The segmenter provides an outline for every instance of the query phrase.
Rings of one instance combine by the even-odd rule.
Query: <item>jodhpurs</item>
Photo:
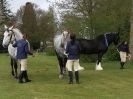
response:
[[[27,59],[20,59],[18,60],[21,65],[21,71],[26,71],[27,69]]]
[[[75,59],[77,60],[67,60],[66,66],[68,70],[68,71],[72,71],[73,69],[73,65],[74,67],[74,71],[78,71],[79,70],[78,67],[79,63],[79,59]]]
[[[127,55],[126,52],[124,52],[120,51],[120,56],[121,62],[126,62]]]

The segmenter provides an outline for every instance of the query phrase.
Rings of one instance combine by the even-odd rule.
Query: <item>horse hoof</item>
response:
[[[96,68],[97,71],[99,71],[103,70],[103,68]]]
[[[13,78],[18,79],[18,77],[16,76]]]
[[[63,71],[63,75],[66,75],[66,71]]]
[[[15,75],[13,71],[12,72],[13,77]]]
[[[59,75],[59,79],[62,79],[63,77],[63,75]]]

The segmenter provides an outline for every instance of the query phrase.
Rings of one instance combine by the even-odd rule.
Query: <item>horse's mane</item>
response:
[[[22,34],[20,30],[17,28],[13,28],[13,31],[17,33]]]
[[[97,39],[104,37],[104,35],[108,35],[106,34],[113,35],[111,34],[115,35],[118,33],[116,32],[106,32],[106,33],[98,35],[96,38]]]
[[[92,39],[79,38],[75,39],[78,40],[82,40],[91,41],[97,39],[98,40],[103,39],[104,35],[102,34],[100,35],[99,35],[96,37]]]
[[[118,33],[116,32],[106,32],[108,33],[101,34],[92,39],[90,39],[78,38],[75,40],[84,40],[88,41],[97,40],[95,39],[99,40],[103,39],[105,34],[114,34],[114,35]]]
[[[61,54],[59,55],[64,55],[64,51],[67,43],[67,39],[64,39],[63,33],[59,32],[57,32],[54,37],[54,47],[57,52]]]
[[[13,28],[13,32],[15,33],[16,39],[19,39],[23,37],[23,35],[19,29],[15,28]]]
[[[59,47],[61,43],[62,35],[59,31],[58,33],[55,33],[54,40],[55,45],[58,47]]]

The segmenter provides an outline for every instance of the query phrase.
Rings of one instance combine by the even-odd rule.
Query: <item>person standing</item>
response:
[[[121,66],[120,69],[124,69],[124,64],[125,64],[127,60],[127,56],[129,59],[129,61],[131,57],[128,44],[127,41],[123,41],[119,46],[118,44],[118,49],[120,56],[121,61],[120,59],[121,62],[120,63]]]
[[[18,81],[19,83],[23,83],[24,82],[23,79],[24,77],[25,81],[26,82],[31,82],[31,80],[29,80],[27,72],[27,55],[30,54],[28,55],[33,55],[34,57],[33,53],[30,52],[30,50],[29,43],[27,39],[27,35],[25,34],[23,34],[23,39],[16,41],[13,45],[13,47],[17,47],[17,53],[16,57],[19,62],[21,66],[20,75],[19,73]]]
[[[79,71],[78,73],[79,67],[78,69],[79,62],[79,58],[80,46],[78,42],[76,40],[75,42],[76,36],[76,35],[72,33],[70,35],[70,40],[67,44],[66,49],[66,53],[68,54],[67,65],[69,80],[69,84],[73,84],[73,70],[72,69],[74,65],[74,69],[75,75],[76,83],[79,84]]]

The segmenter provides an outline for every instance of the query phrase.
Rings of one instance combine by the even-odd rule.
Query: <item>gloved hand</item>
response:
[[[68,52],[67,54],[64,50],[64,56],[65,54],[68,58]]]
[[[128,54],[128,58],[130,61],[131,57],[131,54]]]

